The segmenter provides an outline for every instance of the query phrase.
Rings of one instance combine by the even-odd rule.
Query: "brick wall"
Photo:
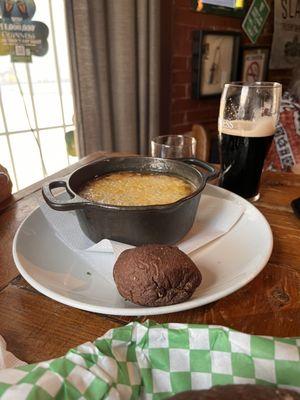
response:
[[[204,125],[208,132],[215,137],[217,134],[217,121],[219,105],[219,97],[207,98],[196,100],[191,100],[191,82],[192,30],[213,30],[242,32],[241,25],[243,19],[208,14],[196,13],[191,8],[191,0],[173,0],[171,70],[171,77],[170,132],[175,134],[190,131],[193,125],[198,123]],[[272,11],[264,28],[263,32],[256,45],[270,46],[272,41],[273,21],[273,12]],[[270,80],[280,79],[287,75],[280,71],[272,71],[268,78]],[[242,44],[246,45],[250,44],[247,38],[243,34],[242,39]],[[273,11],[273,2],[269,2]]]

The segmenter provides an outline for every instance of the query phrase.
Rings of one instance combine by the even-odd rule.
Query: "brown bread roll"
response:
[[[300,394],[294,391],[272,387],[259,385],[252,385],[247,384],[243,385],[229,385],[215,386],[208,390],[192,391],[179,393],[168,400],[300,400]]]
[[[201,274],[196,266],[190,258],[176,247],[164,245],[145,245],[124,251],[118,258],[114,267],[114,279],[119,292],[125,299],[137,304],[144,306],[161,306],[170,305],[183,302],[189,299],[201,282]]]

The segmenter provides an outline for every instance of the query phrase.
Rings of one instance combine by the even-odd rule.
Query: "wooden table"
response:
[[[260,200],[256,205],[269,221],[274,235],[274,249],[269,262],[262,272],[248,285],[229,296],[206,306],[184,312],[153,317],[157,322],[185,322],[219,324],[225,325],[247,333],[282,336],[300,336],[300,221],[294,215],[290,207],[291,200],[300,196],[300,174],[264,173]],[[96,153],[81,160],[76,164],[16,194],[4,205],[0,206],[0,333],[7,341],[8,349],[21,359],[30,363],[60,356],[70,348],[100,336],[111,328],[126,324],[133,320],[145,321],[147,317],[137,318],[94,314],[69,307],[54,301],[38,293],[21,277],[15,266],[12,255],[12,243],[14,235],[19,225],[38,204],[38,199],[41,195],[40,188],[44,182],[71,172],[79,166],[103,156],[103,153]]]

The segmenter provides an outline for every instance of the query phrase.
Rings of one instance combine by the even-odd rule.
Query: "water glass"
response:
[[[154,157],[174,159],[187,158],[194,158],[196,155],[196,138],[183,135],[164,135],[156,137],[151,140],[151,156]]]

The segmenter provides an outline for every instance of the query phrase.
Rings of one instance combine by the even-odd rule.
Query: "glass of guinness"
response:
[[[260,180],[265,158],[272,142],[279,116],[282,86],[278,83],[268,82],[257,82],[253,83],[241,82],[234,82],[229,84],[225,84],[221,99],[218,123],[221,167],[220,186],[225,188],[249,200],[254,201],[259,200],[259,188]]]

